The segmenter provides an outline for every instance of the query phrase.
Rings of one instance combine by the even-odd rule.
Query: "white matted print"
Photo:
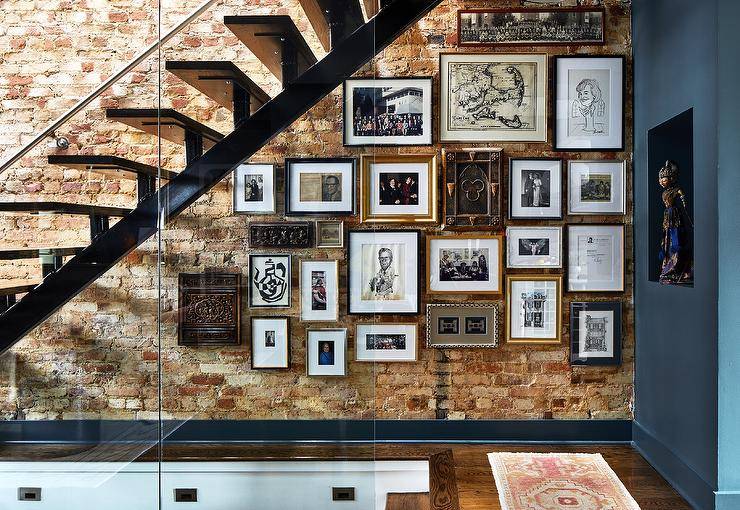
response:
[[[286,308],[291,306],[291,256],[283,254],[249,254],[249,308]]]
[[[346,373],[346,329],[307,329],[306,352],[306,365],[307,375],[312,376],[344,376]]]
[[[338,317],[338,260],[304,261],[300,262],[301,320],[306,322],[313,321],[336,321]]]
[[[286,162],[286,215],[350,215],[354,213],[355,195],[355,174],[356,160],[352,158],[328,158],[296,159],[288,158]]]
[[[571,302],[571,365],[617,365],[621,363],[621,324],[622,306],[621,302]]]
[[[509,226],[507,230],[507,268],[562,268],[562,227],[513,227]]]
[[[269,214],[276,212],[275,188],[275,169],[273,164],[241,164],[234,170],[233,189],[233,213]]]
[[[427,253],[428,293],[502,294],[501,270],[503,237],[499,236],[471,235],[458,235],[452,236],[427,236]]]
[[[507,296],[507,343],[560,343],[561,299],[561,276],[537,276],[507,276],[508,291]]]
[[[262,318],[252,317],[251,322],[252,369],[289,369],[289,355],[290,351],[289,332],[289,318],[279,317]]]
[[[514,219],[560,219],[562,215],[562,159],[531,159],[511,158],[509,172],[509,218]]]
[[[568,214],[577,215],[623,215],[625,211],[625,171],[626,163],[622,161],[586,161],[578,160],[568,162]]]
[[[357,324],[355,341],[356,347],[356,361],[393,361],[397,362],[408,361],[417,361],[417,324],[393,324],[362,323]]]
[[[605,225],[568,225],[568,292],[624,292],[624,225]]]

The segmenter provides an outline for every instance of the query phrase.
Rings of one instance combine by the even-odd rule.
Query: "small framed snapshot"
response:
[[[595,224],[593,225],[569,225],[567,234],[568,240],[568,292],[624,292],[624,225],[615,225]]]
[[[524,344],[560,344],[561,337],[562,276],[546,275],[508,275],[507,280],[507,308],[506,335],[507,343]]]
[[[344,245],[344,223],[340,220],[320,220],[316,222],[315,234],[316,232],[316,248],[342,248]]]
[[[252,349],[251,364],[251,369],[288,369],[290,365],[289,317],[251,317],[251,345]]]
[[[334,321],[338,320],[339,287],[338,270],[338,260],[301,260],[299,269],[300,279],[301,310],[300,315],[302,321],[309,322]]]
[[[621,365],[622,317],[622,303],[618,302],[572,302],[570,309],[571,365]]]
[[[276,212],[275,179],[275,166],[271,164],[241,164],[234,170],[233,189],[233,213],[238,214],[272,214]]]
[[[625,185],[626,161],[594,161],[574,160],[568,162],[568,215],[624,215],[626,206],[626,189]]]
[[[419,244],[420,232],[412,230],[385,230],[381,231],[350,231],[348,241],[348,314],[375,314],[418,315],[420,307],[420,248]]]
[[[446,303],[444,304],[428,304],[426,312],[427,336],[427,348],[492,348],[499,346],[499,317],[500,311],[498,303]]]
[[[624,64],[625,60],[623,56],[591,56],[582,55],[555,57],[555,107],[554,148],[560,151],[624,151],[624,102],[625,80]]]
[[[353,215],[355,208],[355,180],[356,158],[287,158],[286,163],[286,172],[285,201],[286,215],[300,216],[311,215]]]
[[[344,82],[344,144],[348,146],[375,146],[432,145],[432,77],[377,78],[351,78]]]
[[[306,372],[308,376],[346,376],[346,329],[308,329],[306,333],[307,337],[306,342]]]
[[[535,269],[562,268],[562,227],[519,227],[509,226],[507,230],[507,268],[522,268]]]
[[[291,306],[291,255],[285,254],[249,254],[249,308],[287,308]]]
[[[417,331],[418,327],[416,323],[396,323],[392,324],[372,323],[358,323],[356,327],[356,360],[363,362],[411,362],[417,360]]]
[[[562,219],[562,160],[547,158],[528,159],[522,158],[511,158],[509,168],[509,219]]]
[[[426,246],[427,262],[427,292],[431,294],[502,294],[502,280],[503,236],[478,234],[456,234],[452,236],[427,236]]]
[[[361,160],[361,176],[360,181],[361,203],[361,222],[368,223],[438,223],[438,208],[437,157],[435,153],[429,155],[362,155]]]
[[[543,54],[506,54],[486,53],[440,53],[440,122],[439,135],[441,143],[468,142],[547,142],[547,56]]]

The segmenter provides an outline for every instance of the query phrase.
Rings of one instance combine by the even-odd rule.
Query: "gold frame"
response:
[[[339,321],[339,298],[340,294],[339,279],[339,260],[335,259],[301,259],[299,262],[299,303],[300,307],[299,312],[299,318],[301,322],[321,323],[320,322],[330,323]],[[331,320],[317,320],[304,318],[303,313],[303,266],[304,262],[334,262],[334,274],[337,285],[336,293],[337,299],[334,307],[336,318]]]
[[[409,223],[413,224],[426,223],[439,224],[439,206],[437,160],[437,153],[433,154],[405,155],[376,155],[372,154],[362,155],[360,159],[360,223]],[[376,162],[383,163],[423,163],[427,164],[429,175],[429,185],[427,191],[429,197],[430,211],[424,215],[374,215],[370,213],[372,204],[370,204],[370,165]]]
[[[494,295],[501,296],[503,293],[503,262],[504,236],[501,234],[487,235],[489,234],[463,233],[457,233],[447,236],[443,235],[426,235],[426,294],[433,294],[462,295]],[[499,243],[499,250],[497,263],[498,269],[498,274],[499,290],[497,291],[443,291],[431,289],[431,242],[436,239],[497,239]]]
[[[402,322],[398,323],[392,322],[357,322],[354,329],[355,337],[355,352],[354,361],[360,363],[413,363],[419,361],[419,326],[417,322]],[[414,359],[390,360],[358,359],[358,353],[359,335],[358,330],[360,326],[413,326],[415,334],[415,338]]]
[[[344,220],[336,220],[330,219],[328,220],[316,220],[315,225],[315,238],[316,248],[333,249],[337,249],[344,248]],[[321,244],[321,240],[320,233],[321,228],[320,225],[328,223],[339,223],[339,244],[335,245]]]
[[[515,344],[543,344],[558,345],[562,343],[562,321],[563,279],[562,275],[507,275],[506,280],[506,343]],[[527,338],[512,338],[511,333],[511,298],[512,294],[511,289],[513,281],[556,281],[557,304],[556,319],[556,338],[539,338],[535,339]]]

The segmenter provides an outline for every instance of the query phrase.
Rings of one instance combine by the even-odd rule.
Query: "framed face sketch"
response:
[[[361,160],[361,176],[360,180],[361,200],[361,221],[369,223],[438,223],[437,159],[435,154],[430,155],[362,155]]]
[[[271,214],[276,212],[275,187],[275,166],[270,164],[241,164],[234,171],[233,194],[233,213],[238,214]]]
[[[358,323],[356,327],[356,360],[368,362],[393,362],[416,361],[417,357],[417,323],[411,323],[402,324],[398,323],[390,324],[372,323]]]
[[[490,348],[497,347],[499,342],[499,305],[495,303],[446,303],[444,304],[428,304],[426,314],[427,336],[427,348]]]
[[[562,186],[561,182],[562,170],[562,160],[545,158],[533,159],[511,158],[509,173],[509,218],[514,219],[562,219]]]
[[[568,292],[624,292],[624,225],[568,225]]]
[[[621,215],[625,214],[626,191],[625,186],[626,162],[622,161],[592,161],[574,160],[568,162],[568,215]]]
[[[286,215],[354,215],[355,194],[355,178],[356,158],[313,158],[303,159],[287,158],[286,163],[286,196],[285,201]]]
[[[299,269],[300,277],[301,313],[301,320],[305,322],[318,321],[336,321],[338,317],[339,288],[338,275],[338,260],[301,260]]]
[[[508,275],[507,280],[507,319],[506,323],[507,337],[507,343],[557,344],[561,343],[561,323],[562,277],[546,275]]]
[[[344,144],[350,146],[372,145],[377,146],[432,145],[432,77],[405,77],[403,78],[355,78],[344,81]]]
[[[343,221],[339,220],[321,220],[316,222],[316,248],[342,248],[344,245],[344,232]]]
[[[427,236],[427,292],[431,294],[502,294],[502,263],[503,237],[499,235],[470,234],[466,235],[456,234],[452,236]]]
[[[289,321],[288,317],[266,317],[262,318],[251,317],[251,344],[252,348],[251,369],[288,369],[290,356]]]
[[[249,254],[249,308],[287,308],[291,306],[291,256],[286,254]]]
[[[562,227],[517,227],[509,226],[507,230],[507,268],[532,268],[536,269],[553,268],[562,268]]]
[[[308,376],[342,376],[346,375],[346,329],[308,329],[306,332],[307,337],[306,342],[306,368]]]
[[[415,315],[419,313],[420,301],[419,282],[420,260],[419,231],[401,230],[385,231],[350,231],[348,245],[348,313],[353,314],[376,314]]]
[[[624,99],[625,81],[624,64],[625,60],[623,56],[582,56],[555,56],[555,141],[555,150],[572,151],[624,151]]]
[[[501,178],[502,150],[498,149],[488,151],[482,150],[472,150],[456,152],[446,152],[443,148],[444,189],[444,222],[447,227],[456,229],[490,227],[497,229],[502,226],[501,197],[502,191]]]
[[[571,365],[619,365],[621,361],[622,317],[622,302],[572,302],[570,310],[571,360]]]
[[[440,58],[440,142],[545,142],[547,138],[546,94],[547,76],[547,56],[543,54],[455,53],[441,53]]]

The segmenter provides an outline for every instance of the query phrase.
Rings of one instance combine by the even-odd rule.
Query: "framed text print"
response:
[[[569,225],[567,233],[568,241],[568,292],[624,292],[624,225],[588,225]]]

